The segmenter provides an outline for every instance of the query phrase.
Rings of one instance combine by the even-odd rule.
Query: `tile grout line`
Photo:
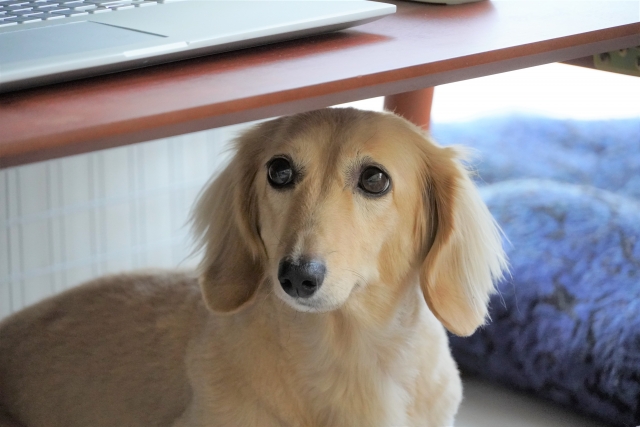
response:
[[[136,170],[138,174],[138,191],[144,193],[146,189],[145,172],[145,155],[143,147],[139,146],[136,146],[136,153],[137,165]],[[145,207],[145,203],[140,199],[136,200],[138,207],[138,211],[137,220],[139,225],[138,229],[139,231],[139,245],[142,247],[147,247],[146,230],[146,222],[145,220],[147,212]],[[140,266],[146,266],[148,263],[147,253],[143,251],[139,256],[140,258]]]
[[[46,190],[47,193],[46,198],[47,212],[52,209],[53,186],[52,179],[52,162],[45,162]],[[47,246],[49,263],[50,265],[54,260],[54,252],[53,243],[54,239],[53,230],[53,222],[52,218],[47,218],[47,228],[48,242]],[[51,291],[51,295],[55,295],[56,293],[55,275],[50,275],[49,279]]]
[[[92,258],[96,256],[97,250],[97,220],[98,222],[97,213],[97,209],[91,209],[89,212],[89,226],[90,254]],[[94,169],[98,166],[93,163],[95,163],[97,154],[92,154],[87,157],[88,173],[88,196],[90,200],[95,200],[97,191],[96,191],[94,179]],[[92,275],[97,276],[98,267],[94,264],[91,265]]]
[[[7,258],[9,278],[12,274],[12,255],[11,234],[11,230],[8,225],[5,225],[7,234]],[[9,192],[9,172],[7,170],[5,180],[5,216],[7,220],[10,218],[9,197],[10,193]],[[14,313],[14,293],[13,287],[11,281],[8,282],[9,300],[9,314]],[[0,172],[1,174],[6,172]]]
[[[59,228],[60,234],[59,239],[60,261],[62,265],[67,265],[66,231],[65,222],[65,218],[61,217],[59,220]],[[59,206],[64,206],[65,194],[63,179],[64,168],[62,166],[63,160],[58,160],[56,161],[58,172],[57,176],[58,192],[58,200]],[[67,269],[60,270],[60,276],[62,284],[62,290],[69,288],[69,285],[66,273]]]
[[[128,213],[129,223],[129,233],[132,246],[138,246],[139,237],[138,234],[138,201],[134,200],[129,205]],[[136,158],[135,147],[129,146],[127,149],[127,173],[128,193],[130,194],[136,192],[135,166]],[[131,258],[131,263],[134,269],[139,268],[140,264],[139,254],[133,252]]]
[[[23,243],[24,245],[23,236],[23,226],[21,225],[17,227],[18,231],[18,241],[17,243],[19,256],[18,257],[19,263],[18,263],[20,271],[23,272],[24,268]],[[19,218],[22,214],[22,201],[20,183],[20,170],[15,170],[16,195],[17,215]],[[21,308],[25,306],[25,285],[24,280],[21,280],[19,286],[20,286]]]

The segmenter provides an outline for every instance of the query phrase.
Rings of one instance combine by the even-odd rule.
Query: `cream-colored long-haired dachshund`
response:
[[[102,278],[53,297],[8,318],[0,326],[0,425],[35,427],[124,427],[147,426],[278,427],[387,427],[394,426],[451,427],[462,395],[460,376],[449,350],[445,328],[458,335],[469,335],[486,320],[488,298],[505,266],[500,233],[453,148],[438,147],[407,121],[391,114],[344,109],[328,109],[281,118],[257,125],[237,140],[235,158],[201,194],[192,218],[204,255],[199,274],[178,273],[130,274]]]

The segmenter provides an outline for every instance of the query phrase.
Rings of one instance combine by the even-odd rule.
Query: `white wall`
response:
[[[65,158],[0,170],[0,318],[34,302],[91,278],[108,273],[147,267],[169,267],[195,265],[196,258],[187,259],[191,249],[187,220],[190,207],[199,191],[212,174],[225,165],[227,143],[243,126],[235,126]]]

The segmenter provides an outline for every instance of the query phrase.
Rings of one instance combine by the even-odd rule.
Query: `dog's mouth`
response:
[[[287,293],[280,284],[276,280],[274,288],[275,293],[278,298],[296,311],[313,313],[314,312],[323,312],[328,310],[324,309],[323,298],[319,295],[315,295],[312,297],[307,298],[296,296],[292,296]]]
[[[322,288],[310,296],[305,296],[293,295],[285,290],[286,283],[284,287],[278,280],[274,280],[272,284],[277,298],[296,311],[308,313],[326,313],[340,308],[345,302],[354,290],[362,287],[362,283],[355,283],[350,286],[347,284],[340,285],[339,283],[325,283]],[[350,289],[343,295],[339,291],[344,289]]]
[[[317,302],[310,301],[303,299],[299,298],[295,298],[294,300],[296,305],[304,307],[310,310],[311,311],[316,311],[320,308]]]

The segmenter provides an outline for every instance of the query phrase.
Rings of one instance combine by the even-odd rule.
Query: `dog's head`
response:
[[[254,127],[237,140],[237,152],[229,165],[204,191],[194,210],[194,224],[205,250],[202,266],[201,284],[206,302],[213,312],[233,313],[252,301],[259,286],[271,286],[274,294],[290,306],[301,312],[324,312],[347,307],[362,312],[384,313],[391,310],[417,275],[425,298],[431,310],[450,331],[460,335],[469,335],[486,320],[488,297],[506,265],[498,229],[453,149],[439,147],[425,137],[421,131],[406,121],[391,114],[332,109],[328,109],[273,120]]]

